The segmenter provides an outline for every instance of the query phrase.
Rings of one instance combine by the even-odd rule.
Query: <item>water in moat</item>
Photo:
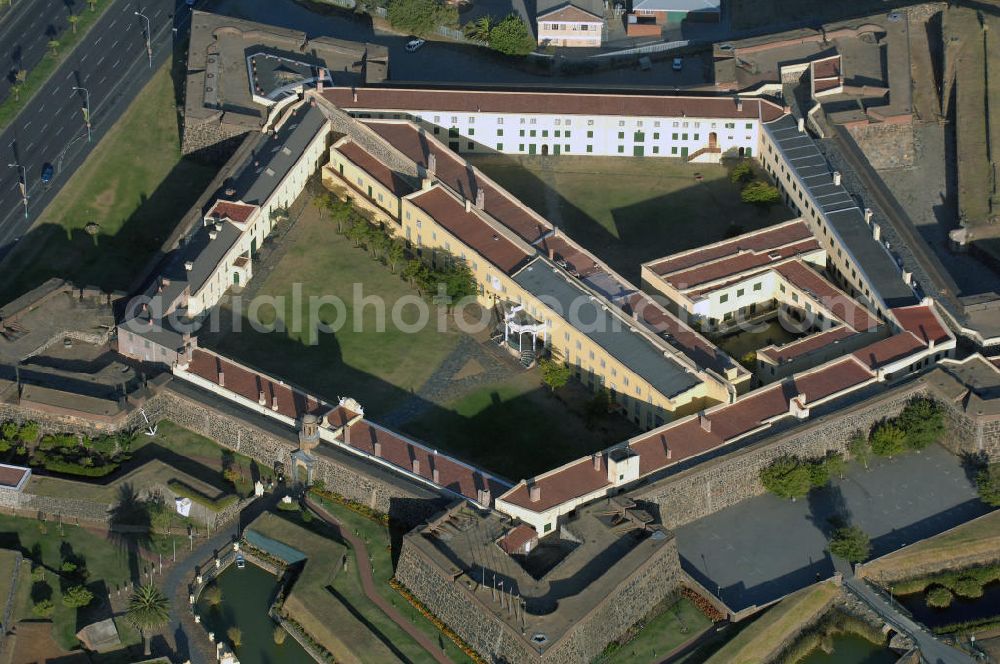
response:
[[[960,623],[978,621],[1000,617],[1000,582],[993,582],[983,587],[984,592],[981,597],[973,599],[956,596],[949,607],[942,609],[927,607],[925,593],[917,593],[899,596],[898,600],[905,608],[911,612],[915,619],[932,629]]]
[[[228,628],[235,626],[241,630],[242,644],[234,650],[241,664],[304,664],[314,661],[289,634],[282,645],[275,644],[273,636],[275,624],[268,615],[268,609],[276,593],[278,578],[252,564],[248,563],[243,570],[232,565],[221,574],[216,581],[222,593],[222,603],[214,607],[209,605],[203,593],[197,605],[198,613],[206,630],[215,633],[217,641],[221,640],[231,645],[231,640],[226,636]]]
[[[852,634],[841,633],[832,636],[833,650],[829,654],[817,649],[801,660],[799,664],[892,664],[898,660],[898,655],[886,647],[877,645],[859,636]]]

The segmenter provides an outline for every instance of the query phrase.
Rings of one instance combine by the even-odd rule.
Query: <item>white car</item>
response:
[[[414,52],[420,49],[427,41],[423,39],[417,38],[409,41],[405,46],[406,51],[410,52]]]
[[[681,71],[683,67],[683,57],[674,57],[672,64],[672,69],[675,71]]]

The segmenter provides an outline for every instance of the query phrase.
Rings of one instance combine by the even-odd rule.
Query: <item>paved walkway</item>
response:
[[[432,639],[418,629],[403,616],[377,592],[373,578],[370,564],[361,564],[361,561],[371,561],[367,549],[363,542],[347,529],[343,528],[338,520],[321,506],[307,497],[305,504],[337,532],[354,550],[363,589],[368,599],[424,648],[441,664],[451,664],[451,660],[446,656]]]
[[[853,576],[845,577],[844,585],[885,620],[896,629],[912,637],[920,652],[923,661],[932,664],[973,664],[974,660],[968,655],[942,642],[920,625],[903,614],[863,581]]]

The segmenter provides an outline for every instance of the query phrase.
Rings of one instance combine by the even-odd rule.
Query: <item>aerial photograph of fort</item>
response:
[[[7,168],[0,168],[0,664],[1000,664],[1000,0],[15,0],[0,4],[0,130]]]

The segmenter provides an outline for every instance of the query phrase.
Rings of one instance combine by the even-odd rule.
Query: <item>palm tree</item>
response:
[[[52,39],[48,41],[48,46],[50,49],[53,56],[58,56],[58,50],[61,45],[60,41],[56,39]]]
[[[487,15],[481,17],[475,22],[466,26],[466,33],[469,38],[485,42],[489,40],[490,33],[495,26],[494,20],[491,16]]]
[[[97,2],[97,0],[87,0],[89,5],[90,9],[91,12],[95,11]]]
[[[69,15],[68,20],[72,27],[73,34],[76,34],[77,30],[77,25],[80,19],[79,15]]]
[[[151,634],[169,622],[169,609],[167,597],[152,583],[137,587],[130,598],[126,613],[126,619],[132,626],[139,630],[144,642],[144,653],[147,657],[151,654],[150,641]]]

